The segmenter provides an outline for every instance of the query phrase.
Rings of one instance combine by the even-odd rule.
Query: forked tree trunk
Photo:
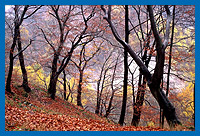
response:
[[[169,57],[169,63],[167,77],[167,86],[166,93],[166,97],[168,97],[169,89],[169,83],[170,73],[171,65],[172,53],[172,49],[173,41],[174,33],[175,19],[175,5],[173,8],[173,14],[172,25],[171,40],[170,48]],[[165,127],[164,126],[164,114],[162,114],[161,121],[161,128]]]
[[[27,10],[28,6],[25,6],[24,10],[21,17],[20,18],[18,14],[19,10],[19,6],[17,5],[15,5],[14,9],[15,13],[14,28],[14,34],[13,41],[10,51],[10,57],[9,55],[10,61],[9,70],[7,79],[6,84],[6,91],[12,94],[14,93],[11,91],[11,87],[10,87],[11,85],[12,75],[14,63],[14,57],[13,55],[15,46],[17,45],[17,41],[19,45],[22,42],[17,40],[21,40],[20,37],[20,25],[22,24],[23,18]]]

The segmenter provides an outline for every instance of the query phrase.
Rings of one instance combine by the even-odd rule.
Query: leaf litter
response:
[[[8,94],[5,95],[6,99],[5,104],[5,130],[8,131],[167,131],[169,130],[159,128],[147,127],[122,126],[119,125],[107,120],[107,119],[99,116],[71,103],[67,102],[63,100],[58,97],[54,100],[50,99],[47,95],[47,91],[40,91],[32,86],[32,92],[28,94],[25,98],[23,94],[23,90],[12,86],[12,91],[16,94],[12,96]]]

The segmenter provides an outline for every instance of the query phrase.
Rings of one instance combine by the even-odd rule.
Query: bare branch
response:
[[[31,44],[33,40],[31,39],[30,38],[30,43],[23,49],[18,52],[13,58],[14,60],[15,58],[16,57],[21,53],[27,49]]]
[[[141,60],[132,49],[125,41],[123,41],[117,32],[117,31],[110,19],[107,17],[105,16],[111,16],[109,15],[105,15],[104,18],[109,24],[113,34],[116,40],[120,43],[121,43],[122,47],[123,45],[126,51],[127,49],[127,51],[135,61],[140,68],[142,72],[145,76],[148,82],[150,83],[151,81],[151,75],[149,71],[145,65]],[[105,10],[103,6],[102,7],[103,9],[101,10]],[[111,14],[111,10],[110,12],[107,13]]]
[[[43,29],[38,27],[38,29],[40,29],[41,30],[44,37],[47,42],[52,48],[55,53],[56,51],[54,47],[53,44],[50,43],[45,34],[43,30]]]
[[[36,9],[30,14],[23,18],[24,19],[26,19],[30,17],[38,11],[43,5],[40,6]]]

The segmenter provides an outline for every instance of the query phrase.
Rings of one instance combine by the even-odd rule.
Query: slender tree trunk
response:
[[[124,79],[123,92],[123,96],[122,105],[120,117],[119,124],[122,126],[124,122],[126,110],[127,95],[127,90],[128,80],[127,82],[128,78],[128,55],[127,51],[124,51]]]
[[[14,34],[12,46],[11,46],[9,58],[10,60],[9,70],[6,82],[6,91],[12,94],[14,94],[11,90],[11,85],[12,75],[14,63],[14,56],[13,58],[14,49],[17,44],[18,31],[20,26],[19,22],[18,9],[19,7],[16,5],[14,9],[15,13],[14,28]]]
[[[11,46],[9,58],[10,62],[9,66],[9,70],[6,82],[6,91],[12,94],[14,94],[11,90],[11,81],[13,69],[14,61],[13,55],[14,49],[16,45],[17,39],[17,29],[19,29],[19,25],[18,27],[15,21],[15,23],[14,36],[12,46]]]
[[[141,113],[144,100],[144,98],[146,87],[146,80],[144,76],[143,76],[141,72],[140,71],[139,77],[138,90],[136,100],[134,107],[134,111],[133,118],[131,124],[131,125],[136,126],[138,126],[139,125]],[[147,51],[149,47],[149,43],[151,31],[147,36],[147,42],[145,46],[145,50],[143,56],[142,55],[142,60],[145,64],[147,68],[151,58],[151,54],[150,52],[148,60],[147,58]],[[142,76],[143,78],[143,84],[142,81]]]
[[[25,68],[24,59],[23,52],[19,52],[22,50],[21,43],[21,38],[20,29],[17,29],[17,36],[18,34],[17,38],[18,44],[19,60],[21,68],[23,79],[22,87],[23,87],[25,91],[29,93],[30,91],[31,93],[31,90],[29,86],[28,85],[28,81],[27,72]]]
[[[63,85],[64,91],[64,95],[63,99],[66,100],[67,100],[66,97],[66,74],[64,69],[63,71],[63,81],[64,81]],[[67,99],[69,96],[68,94],[68,96]]]
[[[79,70],[80,73],[79,82],[77,96],[77,105],[83,107],[81,100],[82,89],[83,77],[83,71],[81,70]]]
[[[10,60],[9,71],[6,83],[6,91],[11,93],[13,94],[10,87],[11,83],[12,74],[14,62],[14,58],[18,55],[22,72],[23,76],[23,81],[22,86],[23,86],[25,91],[28,92],[32,91],[28,85],[28,81],[27,74],[25,67],[24,62],[23,52],[28,46],[23,50],[22,51],[21,42],[20,29],[20,25],[21,25],[24,19],[26,19],[31,16],[38,10],[42,7],[41,6],[37,8],[33,13],[28,16],[24,17],[29,7],[29,5],[24,6],[24,8],[21,14],[19,15],[20,6],[19,5],[15,5],[14,8],[15,13],[14,24],[14,34],[13,41],[10,52]],[[17,44],[18,44],[18,54],[15,56],[13,56],[14,49]],[[30,43],[31,45],[31,42]]]
[[[141,112],[142,110],[142,106],[144,101],[144,97],[145,91],[144,84],[140,86],[139,86],[137,94],[136,101],[134,105],[134,111],[133,118],[131,124],[131,125],[136,126],[138,126],[140,121]]]
[[[122,106],[121,113],[119,121],[119,124],[122,126],[124,122],[126,109],[127,96],[127,92],[128,78],[128,53],[124,48],[124,78],[123,93],[123,97]],[[128,19],[129,21],[128,14],[129,14],[128,11],[128,5],[126,5],[125,8],[125,42],[128,43],[129,41],[129,34]]]
[[[112,103],[114,96],[115,90],[112,90],[112,92],[109,103],[108,107],[106,111],[106,114],[103,116],[107,118],[109,115],[111,111]]]
[[[97,82],[97,101],[96,105],[95,114],[99,114],[101,100],[101,96],[103,89],[103,83],[102,84],[102,88],[100,93],[100,85],[102,78],[104,69],[107,62],[112,55],[113,52],[110,52],[110,53],[104,62],[102,67],[101,70],[99,78]],[[104,74],[104,76],[105,78],[106,71]],[[103,78],[103,82],[104,82],[104,80]]]
[[[167,76],[167,86],[166,93],[166,97],[168,97],[169,89],[169,81],[170,75],[171,65],[172,51],[173,39],[174,35],[174,31],[175,21],[174,23],[175,19],[175,5],[173,8],[173,13],[172,26],[171,41],[169,42],[171,42],[170,46],[169,59],[168,73]],[[164,128],[164,114],[162,114],[162,120],[161,125],[162,123],[161,128]]]
[[[103,116],[107,118],[109,115],[111,111],[112,104],[114,96],[116,89],[114,89],[114,82],[116,70],[118,62],[119,56],[120,56],[120,54],[117,58],[114,68],[114,71],[113,72],[111,84],[112,92],[109,103],[108,107],[106,111],[106,114]]]
[[[101,77],[97,83],[97,102],[95,112],[95,114],[99,114],[100,106],[100,83]]]
[[[106,78],[106,74],[108,70],[108,69],[105,70],[104,75],[102,80],[101,89],[100,91],[100,83],[103,71],[103,68],[100,75],[100,78],[97,83],[97,103],[95,113],[98,114],[99,114],[101,109],[103,108],[101,108],[102,106],[101,105],[102,101],[101,103],[102,99],[101,97],[103,92],[105,79]]]

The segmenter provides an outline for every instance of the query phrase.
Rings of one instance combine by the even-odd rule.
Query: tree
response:
[[[175,20],[175,6],[173,6],[173,15],[172,22],[173,20],[172,24],[172,28],[171,39],[170,44],[171,42],[170,46],[169,57],[169,63],[167,77],[167,82],[166,95],[168,98],[169,90],[169,82],[170,74],[171,66],[172,52],[173,39],[174,35]],[[161,121],[162,119],[161,124],[161,128],[165,127],[164,126],[164,114],[162,114]]]
[[[127,94],[128,78],[128,54],[127,50],[124,49],[124,80],[123,91],[123,95],[122,106],[121,113],[119,121],[119,124],[122,126],[124,122],[125,115],[126,109]],[[125,5],[125,42],[128,43],[129,43],[129,28],[128,24],[129,20],[129,16],[128,5]]]
[[[82,88],[83,82],[84,70],[89,67],[88,64],[89,61],[99,52],[100,48],[100,46],[98,47],[93,47],[91,48],[95,48],[97,49],[93,52],[91,52],[92,49],[88,47],[86,47],[87,43],[88,45],[89,43],[90,42],[94,39],[92,39],[86,43],[82,45],[82,48],[79,55],[79,62],[76,63],[75,61],[71,60],[75,65],[78,69],[79,73],[79,80],[77,94],[77,105],[83,107],[81,100]],[[90,53],[89,51],[90,50]]]
[[[112,106],[113,101],[115,92],[117,91],[118,87],[114,88],[114,82],[116,74],[116,71],[118,63],[120,57],[120,53],[117,57],[116,62],[114,66],[114,67],[111,83],[111,88],[112,90],[110,98],[109,103],[107,108],[105,108],[106,110],[106,114],[103,116],[107,118],[109,115],[112,109],[113,109]]]
[[[65,11],[65,5],[64,7],[58,6],[50,6],[51,9],[53,13],[50,12],[50,16],[51,15],[56,19],[59,29],[59,40],[56,47],[55,45],[50,42],[49,38],[46,35],[44,31],[40,28],[46,41],[48,44],[52,49],[54,53],[51,69],[51,74],[49,86],[48,91],[49,94],[52,99],[55,99],[57,81],[60,74],[65,68],[68,64],[76,47],[80,45],[81,43],[85,43],[82,40],[92,36],[93,35],[87,35],[88,23],[88,22],[95,14],[95,7],[91,7],[91,13],[86,17],[85,17],[83,8],[81,8],[81,12],[78,11],[75,6],[68,6],[68,11]],[[58,60],[64,47],[64,45],[71,31],[77,31],[76,26],[71,26],[67,25],[74,21],[76,15],[79,20],[81,20],[80,17],[82,17],[83,21],[76,22],[76,25],[80,24],[83,28],[80,33],[74,32],[71,34],[76,33],[76,37],[75,35],[71,36],[75,38],[73,38],[67,41],[71,41],[71,48],[68,48],[68,50],[66,54],[64,52],[64,56],[62,58],[60,66],[58,68]],[[73,13],[72,15],[72,11],[75,11],[76,9],[78,13]]]
[[[141,22],[141,6],[138,6],[138,10],[134,5],[133,7],[137,14],[138,18],[138,23],[140,30],[141,31],[137,32],[136,27],[133,26],[132,30],[137,34],[138,40],[140,41],[141,53],[140,51],[141,57],[141,58],[146,67],[148,68],[150,62],[153,54],[154,52],[155,42],[155,40],[151,46],[150,42],[152,34],[152,32],[153,31],[149,30],[148,23],[148,14],[146,14],[147,18],[145,19],[147,20],[146,27],[146,38],[144,31],[145,31],[143,27],[144,27]],[[133,106],[133,116],[132,120],[131,125],[138,126],[140,121],[141,111],[142,113],[142,107],[145,99],[145,93],[147,89],[146,84],[146,79],[142,73],[141,70],[139,73],[138,88],[136,99],[137,100],[133,100],[134,105]],[[140,37],[138,33],[140,32],[141,34],[141,39]],[[134,24],[132,23],[131,23],[132,25]],[[132,79],[133,81],[133,78]],[[133,86],[133,83],[132,84]],[[133,93],[134,95],[134,92]]]
[[[153,76],[151,74],[145,65],[139,58],[128,44],[122,40],[120,36],[118,34],[111,20],[111,6],[108,6],[107,12],[103,5],[101,7],[105,14],[104,18],[108,23],[116,40],[120,43],[122,44],[122,45],[128,52],[135,61],[140,68],[147,81],[149,87],[152,94],[159,104],[164,110],[164,114],[170,127],[174,127],[175,125],[180,124],[180,122],[177,117],[174,106],[172,105],[164,93],[160,88],[160,85],[163,74],[164,63],[165,57],[165,50],[168,44],[169,32],[171,17],[169,8],[166,5],[165,7],[167,15],[166,32],[166,34],[164,38],[164,42],[162,42],[161,38],[157,30],[157,28],[155,24],[153,11],[152,6],[147,6],[149,14],[151,24],[151,28],[153,32],[156,42],[157,60]]]
[[[97,99],[95,111],[96,114],[99,114],[100,110],[100,107],[102,99],[102,95],[104,87],[104,83],[107,71],[110,69],[109,65],[106,69],[106,63],[107,65],[108,61],[110,58],[113,52],[112,50],[110,53],[106,58],[101,68],[100,75],[99,74],[99,79],[97,81]],[[102,84],[101,82],[102,80]]]
[[[11,91],[11,87],[10,89],[12,75],[14,62],[15,57],[17,56],[19,57],[19,61],[20,63],[21,69],[23,76],[23,82],[21,86],[23,87],[26,92],[30,92],[31,90],[29,86],[28,87],[28,82],[27,73],[25,68],[23,52],[29,45],[31,45],[32,40],[30,40],[30,44],[29,44],[23,49],[22,50],[21,40],[20,27],[25,19],[29,18],[31,16],[38,10],[42,7],[40,6],[38,7],[32,12],[26,16],[25,16],[27,11],[30,6],[28,5],[24,6],[24,8],[21,14],[20,13],[20,6],[16,5],[15,5],[14,9],[15,13],[14,26],[13,42],[11,46],[10,53],[10,60],[9,71],[6,84],[6,91],[12,94],[14,94]],[[18,47],[18,54],[14,56],[13,55],[16,44]]]

